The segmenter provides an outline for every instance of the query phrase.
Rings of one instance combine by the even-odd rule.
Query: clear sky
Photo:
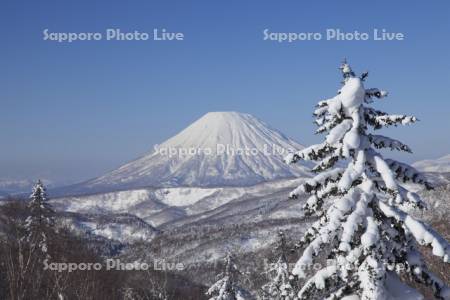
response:
[[[434,158],[450,152],[450,41],[450,1],[283,1],[138,1],[33,1],[7,0],[1,2],[0,17],[1,50],[0,55],[0,177],[15,178],[34,178],[38,176],[60,181],[89,179],[143,154],[209,111],[233,110],[253,114],[305,145],[319,141],[320,137],[313,135],[312,112],[314,104],[320,99],[334,96],[339,86],[340,77],[337,68],[343,57],[347,58],[356,71],[370,70],[368,85],[388,89],[391,96],[376,106],[389,112],[414,114],[422,121],[416,125],[384,132],[409,143],[414,151],[413,155],[394,156],[409,162],[426,158]],[[104,32],[108,28],[119,28],[123,31],[151,32],[156,28],[185,33],[185,41],[169,42],[141,41],[97,41],[62,43],[43,40],[43,31],[46,27],[51,32]],[[404,33],[405,41],[307,41],[288,43],[263,40],[265,28],[273,32],[323,32],[328,28],[338,28],[347,32],[371,32],[375,28]]]

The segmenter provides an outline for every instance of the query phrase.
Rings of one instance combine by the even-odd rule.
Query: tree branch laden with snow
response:
[[[264,294],[263,299],[278,300],[292,300],[296,299],[296,297],[293,286],[291,285],[292,275],[290,275],[289,270],[288,264],[285,251],[287,251],[286,246],[284,233],[281,230],[279,233],[279,240],[278,244],[276,248],[280,253],[277,262],[270,265],[268,270],[266,272],[270,277],[270,281],[262,287]]]
[[[325,141],[288,155],[285,160],[290,163],[306,160],[316,161],[318,165],[312,170],[318,173],[315,177],[305,182],[290,194],[293,199],[302,194],[310,194],[304,206],[305,214],[316,214],[319,218],[305,234],[301,242],[306,246],[292,273],[301,278],[308,278],[298,295],[299,299],[311,299],[316,295],[328,299],[339,299],[347,296],[353,299],[390,299],[392,284],[388,285],[387,278],[400,283],[399,276],[403,271],[433,289],[435,296],[440,299],[450,299],[450,291],[446,284],[427,269],[418,250],[419,245],[429,246],[433,254],[441,258],[444,263],[449,263],[450,244],[431,228],[408,214],[407,206],[412,206],[424,209],[425,205],[418,195],[408,190],[402,183],[410,182],[423,185],[427,189],[432,188],[423,176],[409,165],[385,158],[375,150],[384,148],[394,150],[412,152],[407,145],[397,140],[369,132],[388,126],[407,125],[418,121],[415,117],[397,114],[391,115],[370,107],[374,100],[386,97],[388,92],[375,88],[365,89],[364,84],[367,74],[357,78],[350,65],[344,62],[340,69],[344,78],[341,88],[335,97],[319,102],[314,113],[319,133],[326,133]],[[329,265],[310,276],[306,270],[319,255],[327,257]]]
[[[253,299],[250,293],[238,285],[237,277],[240,272],[234,262],[233,256],[231,254],[227,254],[225,258],[225,268],[224,272],[218,275],[218,280],[210,287],[206,293],[207,296],[211,296],[210,300],[249,300]]]

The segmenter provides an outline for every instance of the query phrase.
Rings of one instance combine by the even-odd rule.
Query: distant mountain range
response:
[[[419,161],[413,164],[414,167],[420,171],[425,172],[436,172],[441,173],[450,172],[450,154],[444,156],[437,159],[432,159]]]
[[[28,179],[19,179],[21,180],[14,179],[10,179],[0,178],[0,197],[4,197],[10,195],[21,193],[31,193],[31,190],[33,186],[36,182],[36,180]],[[54,185],[52,181],[46,179],[42,179],[42,180],[47,187],[53,187]]]
[[[283,158],[288,152],[304,148],[303,146],[260,120],[248,114],[233,112],[209,112],[173,137],[159,145],[149,153],[102,176],[64,189],[65,194],[71,194],[101,192],[149,187],[174,187],[185,186],[196,187],[247,186],[278,179],[297,177],[308,173],[308,168],[300,165],[291,166],[284,163]]]

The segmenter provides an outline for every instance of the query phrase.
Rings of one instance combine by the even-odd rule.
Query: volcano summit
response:
[[[156,146],[153,151],[104,175],[72,187],[79,191],[102,192],[114,190],[148,187],[193,186],[201,187],[224,186],[245,186],[271,180],[297,176],[307,173],[306,168],[299,166],[290,166],[285,164],[282,159],[287,152],[302,149],[301,145],[251,115],[237,112],[211,112],[206,114],[173,137]]]

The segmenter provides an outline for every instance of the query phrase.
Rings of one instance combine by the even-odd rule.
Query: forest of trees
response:
[[[94,242],[86,236],[76,234],[59,221],[59,215],[49,206],[43,184],[39,181],[34,188],[31,196],[28,201],[21,199],[7,199],[0,207],[0,299],[20,300],[25,299],[33,300],[38,299],[187,299],[203,299],[206,289],[183,278],[161,270],[133,271],[122,271],[101,269],[97,270],[76,270],[71,272],[65,271],[60,272],[44,267],[52,262],[65,263],[97,263],[104,264],[105,258],[102,254],[101,248],[105,245]]]

